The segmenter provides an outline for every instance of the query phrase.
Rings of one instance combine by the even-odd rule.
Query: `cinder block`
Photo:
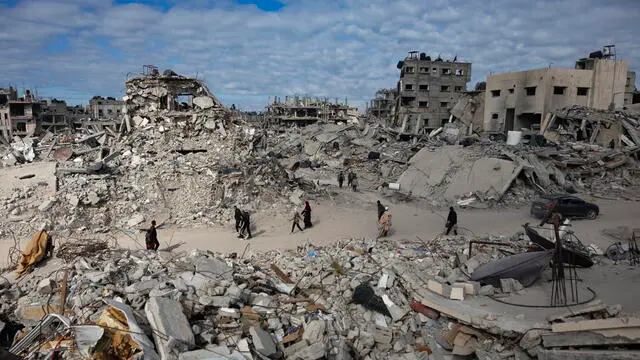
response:
[[[465,295],[470,295],[474,296],[478,294],[480,290],[481,286],[478,282],[469,281],[464,283],[465,293]]]
[[[448,285],[442,283],[435,280],[428,280],[427,284],[427,288],[431,291],[444,297],[449,297],[451,292],[451,287]]]
[[[454,284],[451,288],[450,294],[449,298],[453,300],[464,300],[465,292],[465,285],[463,284]]]

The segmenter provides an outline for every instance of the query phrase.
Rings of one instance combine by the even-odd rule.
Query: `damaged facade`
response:
[[[273,102],[268,105],[265,114],[265,119],[268,123],[277,124],[293,124],[302,125],[311,124],[317,122],[340,123],[351,123],[356,122],[359,115],[358,109],[349,106],[346,98],[344,103],[340,103],[337,99],[333,103],[324,98],[297,97],[299,96],[290,97],[286,96],[283,102],[279,97],[275,97]]]
[[[400,78],[397,84],[398,97],[397,97],[392,127],[405,134],[421,134],[424,130],[437,129],[449,120],[451,110],[462,92],[466,91],[466,86],[471,78],[471,63],[458,62],[456,58],[452,61],[444,61],[439,57],[432,61],[430,56],[413,50],[404,60],[399,62],[397,66],[400,70]]]
[[[124,112],[124,101],[120,100],[110,97],[105,98],[101,96],[94,96],[89,102],[88,110],[89,116],[93,119],[111,119],[111,120],[119,118]]]
[[[367,110],[367,115],[375,117],[383,120],[388,123],[394,114],[397,95],[396,89],[381,89],[376,92],[374,99],[370,100]]]
[[[538,131],[543,120],[550,113],[566,106],[577,105],[600,109],[618,108],[623,106],[627,87],[628,61],[598,57],[578,60],[574,69],[548,68],[487,76],[484,117],[484,131],[491,132],[519,131],[523,129]]]

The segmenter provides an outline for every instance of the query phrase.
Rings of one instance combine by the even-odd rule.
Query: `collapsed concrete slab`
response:
[[[151,326],[154,331],[153,334],[157,349],[162,360],[178,360],[178,354],[188,351],[195,346],[195,339],[187,318],[183,312],[182,305],[177,301],[160,297],[152,297],[147,302],[145,306],[145,312]]]

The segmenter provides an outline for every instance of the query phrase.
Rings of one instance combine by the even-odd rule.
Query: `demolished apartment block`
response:
[[[471,63],[458,62],[457,57],[450,61],[444,61],[439,57],[433,60],[424,53],[419,53],[412,50],[405,59],[399,62],[397,66],[400,71],[400,78],[397,84],[398,95],[393,120],[391,127],[403,134],[410,134],[419,135],[428,130],[437,129],[450,120],[450,111],[462,93],[466,90],[466,86],[471,78]]]
[[[265,115],[265,120],[270,124],[285,124],[308,125],[316,122],[333,123],[357,123],[359,115],[358,109],[353,107],[349,107],[346,98],[344,104],[339,103],[337,99],[334,103],[325,98],[296,97],[289,97],[287,96],[283,102],[279,97],[275,97],[273,102],[268,105]]]
[[[165,116],[169,116],[174,120],[195,121],[193,111],[200,110],[205,110],[209,113],[228,113],[228,111],[220,101],[212,94],[204,83],[197,79],[178,75],[169,69],[160,74],[156,71],[148,74],[126,80],[126,94],[123,98],[126,106],[126,113],[124,119],[125,124],[128,130],[133,126],[144,126],[151,121],[169,120]]]
[[[395,104],[397,96],[397,92],[396,89],[381,89],[376,92],[375,96],[369,103],[367,109],[367,115],[383,120],[387,124],[390,122],[395,110]]]

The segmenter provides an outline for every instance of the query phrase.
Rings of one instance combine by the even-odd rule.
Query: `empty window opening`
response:
[[[512,88],[508,89],[508,92],[511,94],[515,93],[514,92],[514,90],[515,89]]]
[[[17,131],[24,132],[26,132],[26,123],[24,122],[20,122],[16,124],[16,127]]]
[[[421,67],[420,69],[420,73],[427,73],[429,72],[429,68],[427,67]]]
[[[498,113],[492,113],[491,118],[494,119],[498,119],[499,117]]]
[[[451,69],[449,68],[442,68],[442,74],[445,75],[450,75],[451,73]]]
[[[414,73],[414,67],[406,67],[405,70],[406,73],[410,74]]]
[[[103,109],[99,109],[98,111],[98,115],[101,116],[103,116]]]
[[[448,107],[449,103],[447,102],[441,102],[440,105],[441,108],[444,108]]]
[[[577,95],[580,96],[587,96],[589,88],[585,87],[578,87],[577,90]]]
[[[433,74],[437,74],[437,71],[438,69],[434,67],[433,69],[432,67],[432,72]]]
[[[456,69],[455,71],[455,75],[458,76],[463,76],[464,74],[464,70],[462,69]]]
[[[419,107],[423,108],[427,108],[428,106],[428,102],[426,101],[420,101],[419,103]]]
[[[501,90],[491,90],[491,93],[492,97],[499,97],[501,93]]]
[[[429,85],[419,85],[419,91],[420,91],[424,92],[429,91]]]
[[[113,112],[113,110],[112,109],[108,109],[107,112],[108,114],[112,114]]]
[[[536,88],[535,86],[533,87],[525,87],[526,95],[529,96],[535,96],[536,92]]]
[[[443,126],[450,121],[449,120],[448,118],[444,118],[442,119],[441,120],[441,126]]]
[[[566,87],[556,86],[554,86],[554,90],[553,94],[556,95],[565,95],[566,89]]]
[[[412,91],[413,89],[413,84],[405,84],[405,90],[408,91]]]
[[[401,100],[401,104],[404,106],[411,106],[415,98],[413,97],[402,97]]]
[[[450,87],[445,85],[444,85],[442,86],[441,87],[441,92],[448,92],[450,91]]]
[[[462,86],[455,86],[455,92],[462,92]]]

